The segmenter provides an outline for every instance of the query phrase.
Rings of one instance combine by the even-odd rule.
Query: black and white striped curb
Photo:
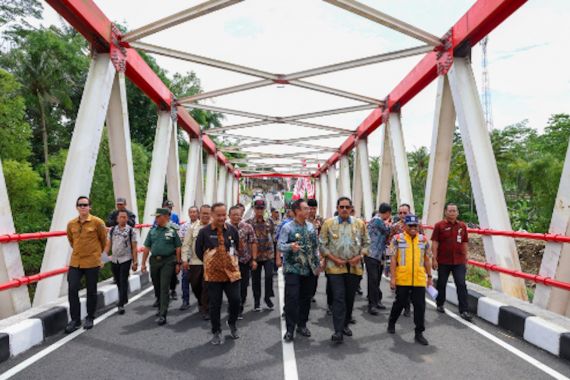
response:
[[[563,359],[570,360],[570,319],[548,311],[531,304],[520,301],[491,290],[468,283],[468,305],[469,311],[488,322],[511,332],[522,339]],[[448,282],[446,292],[447,301],[454,305],[458,304],[455,284]]]
[[[11,357],[18,355],[39,344],[49,337],[63,332],[69,320],[69,306],[66,298],[62,298],[57,302],[44,307],[33,308],[16,316],[0,320],[0,362],[6,361]],[[116,305],[118,298],[118,288],[108,280],[98,284],[98,295],[97,310],[105,309]],[[136,293],[147,287],[150,283],[149,273],[135,273],[129,277],[129,294]],[[82,320],[86,315],[86,299],[83,290],[80,294],[81,314]]]

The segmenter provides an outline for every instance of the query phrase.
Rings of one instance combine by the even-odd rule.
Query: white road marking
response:
[[[68,335],[27,359],[0,375],[0,380],[4,380],[9,379],[46,356],[63,346],[87,331],[86,329],[81,328],[76,331]],[[117,308],[113,308],[94,320],[94,325],[97,325],[117,312]],[[153,290],[152,285],[135,296],[129,299],[129,303],[132,303]]]
[[[278,282],[279,304],[278,314],[281,321],[281,337],[283,358],[284,376],[284,380],[298,380],[298,374],[294,346],[294,342],[286,343],[282,338],[286,332],[286,321],[281,316],[283,310],[284,300],[284,280],[282,268],[279,268],[278,275]]]
[[[520,350],[500,339],[494,335],[475,325],[462,319],[460,316],[446,309],[446,314],[458,322],[466,326],[493,342],[530,364],[554,378],[562,380],[570,380],[570,379],[552,368],[532,357]],[[436,308],[436,303],[426,298],[426,302]]]

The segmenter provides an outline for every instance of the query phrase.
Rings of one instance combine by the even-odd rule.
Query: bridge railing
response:
[[[16,278],[4,283],[0,284],[0,291],[3,291],[38,282],[44,279],[66,273],[68,270],[68,266],[45,272],[43,272],[33,275]],[[15,234],[8,234],[0,235],[0,244],[12,243],[14,242],[45,239],[53,237],[61,237],[67,235],[66,231],[51,231],[49,232],[43,232]],[[151,224],[137,224],[134,228],[139,229],[148,228],[152,226]],[[142,246],[137,250],[142,252]]]

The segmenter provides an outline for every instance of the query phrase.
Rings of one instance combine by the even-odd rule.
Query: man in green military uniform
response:
[[[159,302],[159,309],[156,321],[158,325],[162,325],[166,324],[166,318],[169,302],[169,290],[171,279],[174,273],[178,274],[180,270],[181,260],[181,242],[176,229],[172,228],[169,223],[170,213],[168,209],[164,208],[158,208],[155,215],[156,219],[155,225],[149,232],[144,243],[144,251],[141,270],[144,274],[147,271],[146,264],[149,254],[152,253],[150,260],[152,282],[154,287],[155,295]]]

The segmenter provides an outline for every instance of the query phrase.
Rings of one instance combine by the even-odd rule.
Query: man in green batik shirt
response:
[[[340,197],[337,202],[338,216],[326,220],[320,230],[320,253],[326,258],[326,273],[330,282],[333,301],[332,308],[334,328],[335,332],[332,337],[333,343],[343,343],[343,335],[352,336],[352,332],[348,325],[350,321],[354,304],[355,294],[363,273],[362,262],[363,256],[368,254],[369,238],[365,223],[361,220],[350,216],[353,207],[351,199],[347,197]]]
[[[309,211],[309,207],[305,201],[301,199],[292,204],[291,209],[295,215],[294,220],[284,225],[281,230],[278,242],[278,250],[283,253],[283,268],[285,279],[285,314],[287,331],[283,338],[287,342],[293,342],[295,326],[297,326],[297,332],[303,336],[310,338],[311,334],[306,325],[308,320],[312,296],[320,267],[320,259],[318,251],[318,241],[316,229],[312,224],[306,221]]]

